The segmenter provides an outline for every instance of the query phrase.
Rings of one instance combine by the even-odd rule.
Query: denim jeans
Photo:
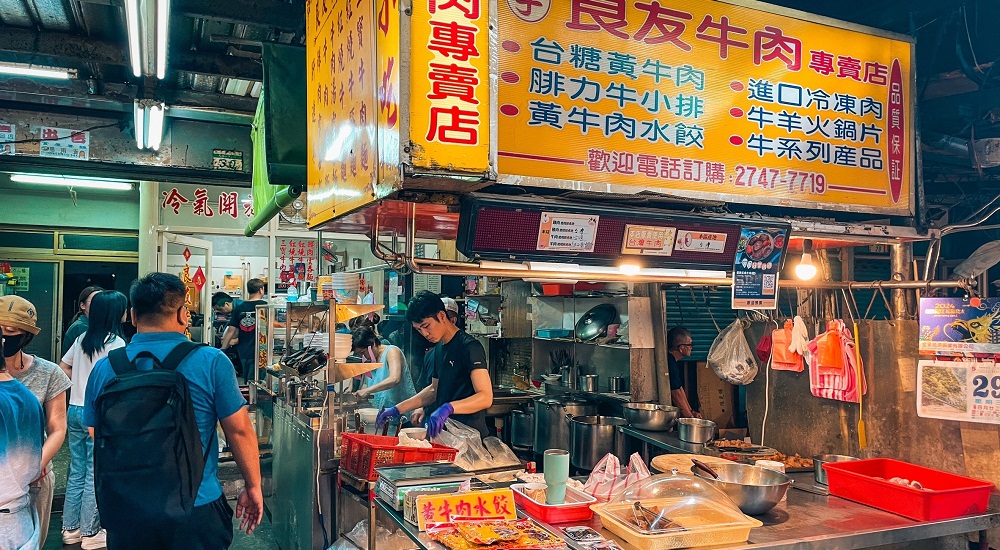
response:
[[[83,407],[72,405],[68,407],[67,418],[70,461],[63,513],[63,530],[81,529],[81,536],[92,536],[100,530],[100,520],[96,502],[94,480],[94,445],[83,419]]]

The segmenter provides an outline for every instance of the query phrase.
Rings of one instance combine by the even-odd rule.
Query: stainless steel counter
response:
[[[623,433],[639,440],[644,444],[643,458],[648,463],[650,459],[648,450],[645,447],[651,445],[671,453],[704,454],[706,445],[700,444],[689,443],[679,440],[676,432],[658,432],[635,429],[629,426],[622,426],[618,429]]]

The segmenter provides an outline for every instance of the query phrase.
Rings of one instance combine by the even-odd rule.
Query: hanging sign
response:
[[[16,144],[12,142],[16,141],[16,125],[0,122],[0,155],[13,155],[16,151]]]
[[[1000,424],[1000,366],[992,361],[948,361],[922,360],[918,362],[917,409],[918,417],[996,424]]]
[[[727,238],[727,234],[720,233],[680,230],[677,234],[675,248],[676,251],[695,252],[721,254],[725,252]]]
[[[992,355],[1000,355],[1000,298],[921,298],[919,318],[920,328],[918,349],[921,354],[948,355],[979,354]]]
[[[84,132],[68,129],[48,127],[40,128],[41,138],[39,154],[42,157],[72,159],[85,161],[89,160],[89,132]]]
[[[622,254],[672,256],[677,231],[676,228],[626,224],[625,235],[623,239]]]
[[[16,281],[12,288],[16,292],[29,292],[29,276],[30,268],[26,267],[12,267],[10,272],[14,277]]]
[[[212,160],[212,169],[232,171],[243,171],[243,152],[236,150],[213,149]]]
[[[202,268],[199,266],[196,271],[193,277],[192,276],[192,281],[198,290],[201,291],[204,286],[206,282],[206,277]]]
[[[742,228],[734,263],[732,293],[732,308],[737,309],[776,309],[778,282],[781,265],[781,257],[787,243],[787,229]]]
[[[497,157],[501,183],[609,192],[665,191],[678,195],[744,203],[911,214],[914,154],[912,75],[913,39],[787,10],[772,14],[766,5],[703,0],[670,3],[640,0],[511,0],[498,2]]]
[[[537,250],[593,252],[596,240],[596,234],[599,221],[598,215],[541,212],[537,246]]]
[[[160,199],[159,222],[163,226],[220,229],[244,229],[254,214],[250,189],[229,187],[202,186],[186,184],[160,184]]]
[[[512,491],[508,489],[494,489],[496,490],[475,491],[464,493],[454,493],[442,495],[427,495],[417,497],[416,502],[418,514],[419,530],[424,531],[430,525],[449,522],[452,517],[516,519],[516,510]]]
[[[190,259],[192,255],[189,248],[186,247],[183,252],[183,254],[182,254],[184,258],[186,263],[189,262]]]

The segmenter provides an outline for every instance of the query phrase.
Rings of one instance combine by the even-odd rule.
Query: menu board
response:
[[[515,0],[498,2],[497,161],[501,184],[553,186],[607,192],[667,191],[676,195],[762,204],[905,214],[912,212],[913,143],[911,38],[817,18],[791,9],[772,14],[764,4],[745,5],[709,0],[666,3],[641,0]]]
[[[737,309],[777,309],[777,289],[782,256],[787,240],[787,231],[783,229],[742,228],[740,239],[734,263],[732,293],[732,308]]]
[[[920,325],[919,342],[919,352],[923,354],[946,355],[959,355],[972,354],[995,355],[1000,354],[1000,298],[921,298],[919,318]]]
[[[944,361],[922,360],[918,363],[917,411],[919,417],[996,424],[1000,424],[1000,366],[992,361]]]
[[[544,251],[562,251],[593,252],[599,220],[599,216],[594,215],[541,212],[537,250]]]

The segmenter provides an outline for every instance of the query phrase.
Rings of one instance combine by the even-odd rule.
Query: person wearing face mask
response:
[[[39,548],[39,523],[35,509],[31,504],[30,483],[41,475],[42,446],[44,437],[44,414],[40,403],[29,389],[7,372],[5,362],[0,362],[0,548],[6,549],[29,550]],[[1,346],[4,338],[0,338]]]
[[[363,326],[352,332],[352,348],[355,355],[361,357],[367,362],[382,363],[382,366],[371,372],[371,378],[365,378],[367,385],[356,392],[358,399],[369,399],[374,408],[390,408],[410,398],[416,393],[403,352],[399,347],[382,343],[371,327]]]
[[[41,476],[31,484],[31,499],[37,511],[41,529],[40,547],[44,546],[48,528],[54,491],[54,475],[49,465],[65,441],[67,430],[67,390],[72,386],[72,382],[57,364],[22,351],[40,331],[37,322],[37,315],[35,306],[22,297],[14,295],[0,297],[0,328],[4,337],[3,352],[6,370],[32,392],[44,408],[46,434],[42,449],[41,466]]]

